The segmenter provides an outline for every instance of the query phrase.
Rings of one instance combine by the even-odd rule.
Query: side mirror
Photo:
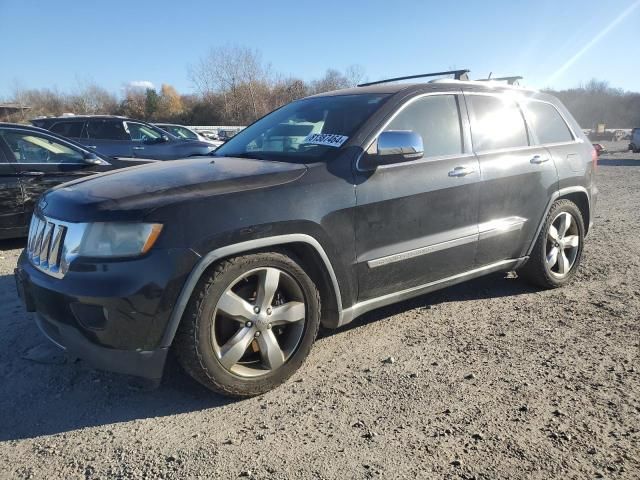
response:
[[[83,156],[84,161],[89,165],[107,165],[108,163],[103,160],[94,153],[90,152],[86,152]]]
[[[161,140],[162,143],[165,143],[170,141],[170,138],[166,135],[162,135]]]
[[[423,157],[424,153],[424,149],[422,137],[417,132],[406,130],[391,130],[382,132],[378,138],[376,152],[366,154],[363,158],[364,162],[363,166],[370,168],[374,168],[381,165],[386,165],[405,162],[419,159]]]

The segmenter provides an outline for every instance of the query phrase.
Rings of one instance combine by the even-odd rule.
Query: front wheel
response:
[[[585,233],[584,220],[578,207],[572,202],[568,200],[559,200],[552,205],[529,259],[519,272],[528,281],[544,288],[556,288],[564,285],[570,281],[575,274],[581,260]]]
[[[306,272],[290,257],[278,252],[267,252],[233,258],[219,263],[199,284],[188,306],[176,336],[176,351],[179,362],[190,375],[210,389],[226,395],[243,397],[261,394],[274,388],[288,379],[304,362],[316,337],[320,322],[320,303],[318,291]]]

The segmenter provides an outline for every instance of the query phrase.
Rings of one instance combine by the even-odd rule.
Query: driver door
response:
[[[465,106],[460,95],[453,93],[421,96],[410,100],[402,106],[383,131],[413,131],[422,137],[424,144],[424,158],[382,166],[363,172],[361,161],[358,165],[356,221],[357,271],[359,287],[359,302],[439,281],[472,269],[474,265],[478,234],[478,206],[480,179],[478,161],[471,152]]]
[[[56,185],[108,169],[110,166],[102,166],[90,165],[85,161],[83,152],[49,135],[31,130],[22,130],[17,128],[3,131],[2,135],[11,153],[13,166],[20,179],[24,201],[24,216],[26,226],[30,221],[31,215],[40,196],[46,191]]]

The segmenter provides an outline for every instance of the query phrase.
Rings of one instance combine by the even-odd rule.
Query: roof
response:
[[[116,119],[121,119],[134,120],[127,117],[115,115],[97,114],[76,114],[74,115],[49,116],[34,118],[34,120],[65,120],[82,119],[93,118]]]
[[[321,93],[311,97],[342,95],[369,94],[395,94],[401,92],[405,92],[410,93],[414,91],[432,91],[449,90],[453,87],[460,86],[473,87],[474,90],[485,91],[518,91],[533,92],[536,90],[527,89],[522,87],[509,85],[495,81],[469,81],[449,79],[440,79],[429,82],[411,83],[385,83],[368,86],[350,88]]]

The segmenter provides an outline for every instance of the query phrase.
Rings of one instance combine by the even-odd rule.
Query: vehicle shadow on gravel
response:
[[[141,419],[167,416],[220,407],[238,401],[214,394],[187,376],[170,356],[161,386],[156,390],[142,391],[133,387],[129,379],[119,375],[94,371],[79,361],[70,361],[43,337],[30,315],[25,313],[15,293],[14,281],[11,275],[2,275],[0,279],[0,298],[4,304],[3,309],[8,318],[0,318],[0,441],[24,439],[67,432],[88,427],[104,426]],[[349,329],[417,308],[425,308],[444,303],[527,294],[536,291],[523,281],[495,274],[374,311],[357,319],[347,327],[331,331],[323,331],[321,338],[337,335]]]
[[[533,293],[540,290],[519,278],[503,273],[497,273],[469,281],[398,303],[372,311],[356,319],[346,326],[336,330],[323,329],[321,337],[327,337],[354,328],[418,308],[429,308],[443,303],[465,301],[514,296]]]
[[[623,158],[617,159],[612,159],[609,158],[605,159],[598,159],[598,166],[633,166],[637,167],[640,166],[640,160],[628,158],[628,159]]]
[[[1,275],[0,280],[0,302],[2,309],[0,320],[0,441],[15,440],[62,433],[88,427],[103,426],[141,419],[159,417],[216,408],[236,401],[214,394],[182,372],[174,358],[169,357],[162,384],[158,389],[149,391],[141,390],[127,377],[93,370],[80,361],[73,361],[65,357],[64,353],[44,338],[30,315],[25,312],[17,296],[13,275]]]
[[[26,238],[21,238],[17,239],[10,239],[0,240],[0,251],[5,251],[25,248],[26,244]]]

